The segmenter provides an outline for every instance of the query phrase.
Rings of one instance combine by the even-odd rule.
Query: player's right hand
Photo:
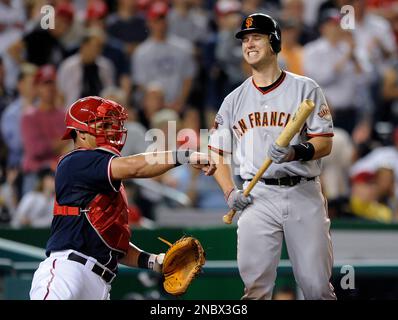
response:
[[[295,153],[294,148],[290,145],[286,147],[282,147],[275,143],[273,143],[270,147],[268,151],[268,157],[275,163],[280,164],[280,163],[292,161],[294,159]]]
[[[236,211],[240,211],[244,210],[247,206],[253,202],[252,196],[250,195],[246,197],[243,193],[243,191],[238,189],[235,187],[225,196],[228,205],[230,209],[232,209]]]
[[[190,155],[189,159],[189,163],[190,163],[192,167],[202,170],[205,174],[205,175],[209,176],[213,175],[216,170],[216,165],[208,153],[194,152]]]

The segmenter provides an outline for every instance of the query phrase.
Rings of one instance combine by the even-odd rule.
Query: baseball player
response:
[[[202,169],[208,175],[214,174],[215,166],[207,161],[209,155],[188,151],[168,151],[121,157],[120,152],[126,139],[127,131],[124,126],[127,114],[124,108],[113,101],[93,96],[77,100],[68,108],[65,119],[67,129],[62,139],[74,139],[74,150],[62,157],[58,164],[55,177],[56,196],[50,237],[46,247],[47,259],[41,262],[33,278],[30,293],[30,299],[93,299],[97,300],[108,299],[112,281],[117,273],[118,263],[133,267],[145,268],[160,272],[164,254],[151,254],[143,251],[130,242],[130,230],[128,224],[128,208],[126,195],[121,180],[129,178],[143,178],[157,176],[180,164],[187,163],[198,169]]]
[[[240,274],[245,286],[244,299],[271,299],[284,236],[296,281],[301,289],[306,299],[335,299],[334,289],[329,282],[332,270],[332,245],[329,232],[330,224],[326,209],[326,201],[322,195],[319,177],[321,170],[321,158],[329,154],[332,146],[333,127],[330,112],[320,87],[311,79],[281,70],[277,62],[277,55],[281,48],[281,33],[277,22],[268,15],[257,13],[245,18],[236,37],[242,40],[242,50],[244,59],[251,67],[252,75],[224,99],[215,120],[215,129],[210,136],[209,147],[219,163],[233,153],[239,166],[239,174],[245,181],[245,188],[260,168],[267,156],[274,161],[247,198],[234,184],[228,160],[220,163],[214,176],[224,193],[227,202],[230,208],[240,212],[238,227],[237,259]],[[300,133],[295,136],[288,147],[280,147],[274,143],[290,118],[304,99],[312,99],[316,105],[315,111],[310,115]]]

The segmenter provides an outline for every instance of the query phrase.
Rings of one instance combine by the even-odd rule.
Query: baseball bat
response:
[[[308,117],[311,114],[315,107],[314,101],[307,99],[301,103],[291,119],[290,120],[277,139],[276,142],[279,146],[284,147],[288,146],[293,137],[298,133]],[[268,158],[266,159],[260,168],[243,193],[247,197],[256,184],[271,164],[272,160]],[[227,214],[223,216],[223,220],[225,224],[231,224],[234,216],[236,212],[233,208]]]

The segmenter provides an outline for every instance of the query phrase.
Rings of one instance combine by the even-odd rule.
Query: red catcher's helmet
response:
[[[124,126],[124,122],[127,118],[127,114],[124,107],[114,101],[95,96],[89,96],[78,100],[69,107],[65,116],[66,131],[62,138],[64,140],[70,139],[72,138],[71,134],[72,130],[83,131],[93,135],[96,139],[97,146],[111,146],[121,151],[125,143],[127,136],[127,130]]]

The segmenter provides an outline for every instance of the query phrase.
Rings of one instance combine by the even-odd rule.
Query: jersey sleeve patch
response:
[[[329,107],[325,104],[322,104],[319,109],[319,112],[317,114],[318,117],[325,120],[330,121],[332,120],[332,118]]]

